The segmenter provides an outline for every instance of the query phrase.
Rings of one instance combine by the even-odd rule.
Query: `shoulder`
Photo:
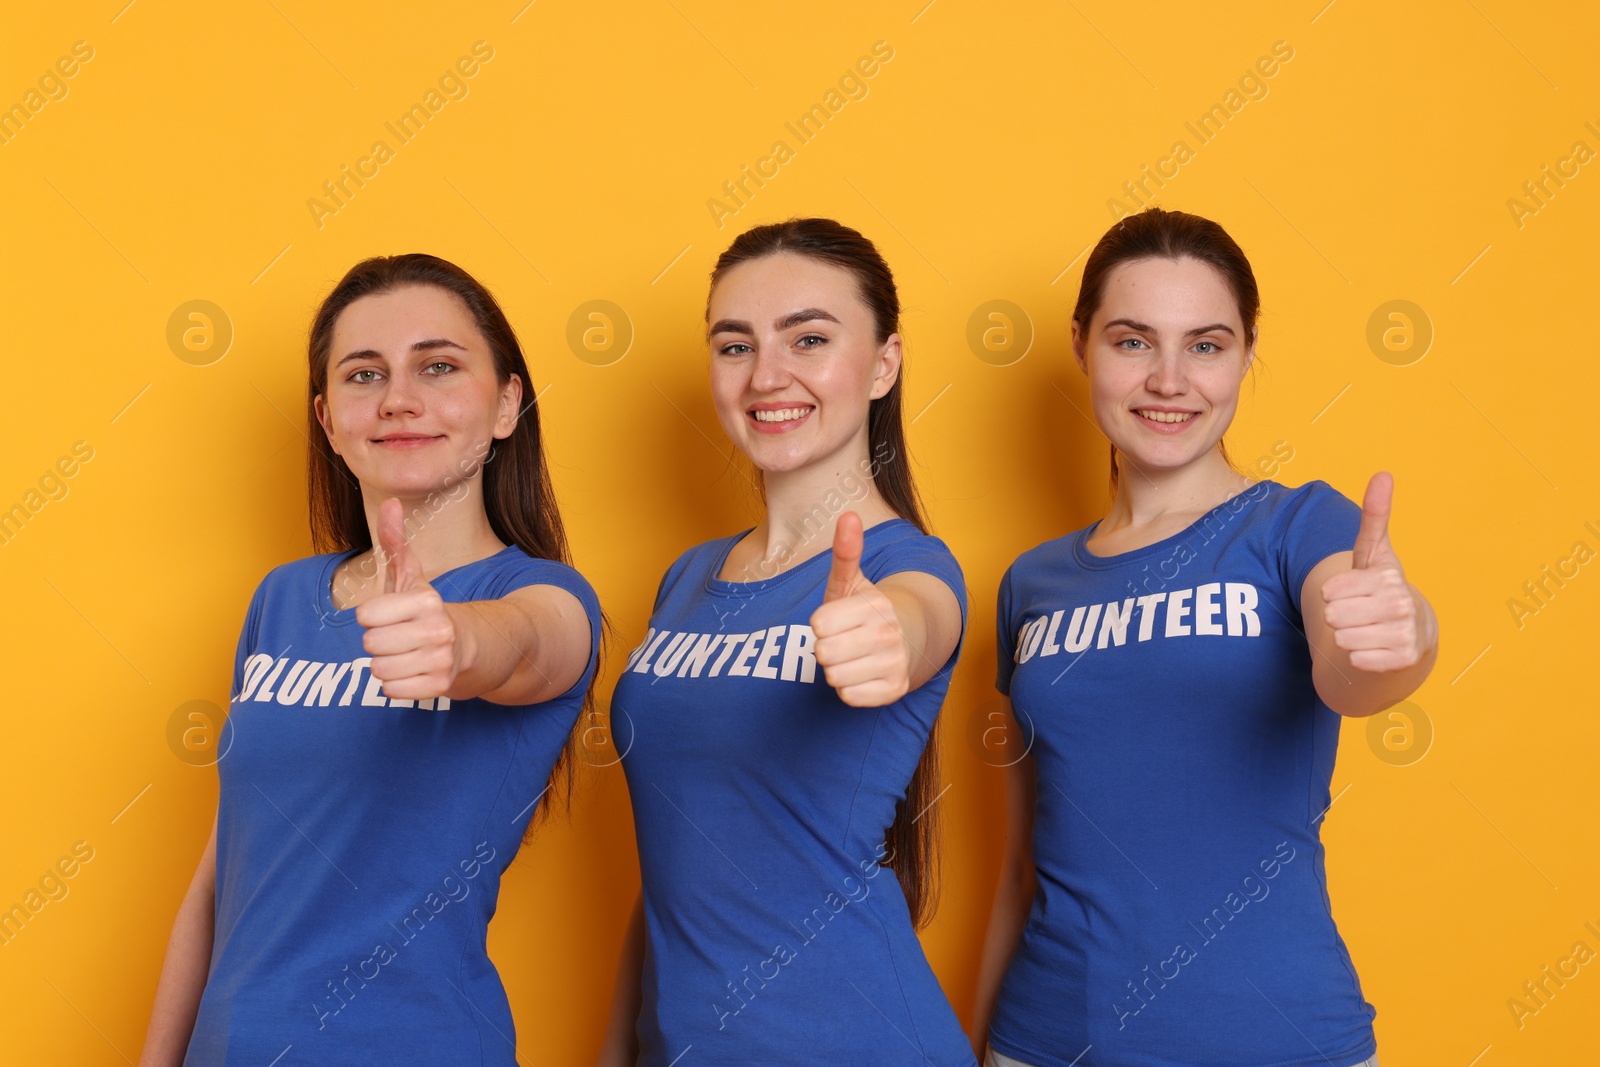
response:
[[[1316,540],[1329,535],[1340,541],[1348,534],[1351,538],[1359,525],[1361,506],[1324,480],[1313,480],[1296,487],[1288,487],[1272,481],[1262,481],[1238,497],[1253,496],[1258,500],[1257,507],[1252,507],[1246,521],[1263,529],[1274,542],[1281,543],[1302,539],[1310,535]]]
[[[1292,604],[1299,607],[1304,586],[1312,571],[1331,557],[1352,548],[1359,530],[1362,514],[1361,507],[1325,481],[1313,480],[1293,489],[1272,483],[1274,490],[1267,498],[1270,506],[1266,513],[1269,519],[1261,525],[1267,531],[1266,542],[1262,549],[1265,558],[1275,561],[1283,592]]]
[[[337,560],[346,555],[346,550],[319,554],[284,562],[272,567],[258,583],[256,594],[257,598],[280,592],[296,593],[307,590],[315,591],[317,582],[323,577],[330,574]]]
[[[290,560],[274,566],[258,581],[245,609],[244,624],[247,633],[257,633],[266,618],[296,619],[306,609],[319,616],[326,607],[334,564],[348,553],[344,550]]]
[[[1075,548],[1085,537],[1089,527],[1084,527],[1064,535],[1047,540],[1019,554],[1001,575],[1000,590],[1004,596],[1038,582],[1054,585],[1064,577],[1082,569],[1077,561]]]
[[[941,553],[953,556],[945,542],[937,536],[925,532],[907,519],[893,518],[876,524],[864,531],[864,556],[879,554],[892,554],[899,551],[921,551]]]
[[[685,550],[665,569],[658,584],[653,609],[658,609],[674,587],[687,578],[694,576],[701,578],[708,577],[739,539],[750,531],[746,531],[702,542]]]
[[[1306,512],[1332,508],[1336,510],[1346,506],[1360,509],[1358,505],[1324,480],[1312,480],[1295,487],[1289,487],[1272,480],[1264,480],[1239,495],[1241,497],[1252,496],[1265,506],[1263,510],[1275,517],[1287,520]]]
[[[906,519],[892,519],[865,530],[861,567],[866,576],[875,581],[890,574],[908,570],[926,571],[940,578],[963,580],[960,565],[946,543],[936,536],[924,532]]]
[[[663,573],[663,586],[669,585],[679,577],[708,570],[716,566],[750,530],[745,530],[737,533],[701,542],[682,551]]]
[[[566,562],[533,556],[518,545],[514,544],[484,562],[483,567],[471,579],[465,599],[498,599],[516,589],[534,585],[554,586],[574,595],[591,615],[599,614],[598,598],[592,586],[576,568]]]

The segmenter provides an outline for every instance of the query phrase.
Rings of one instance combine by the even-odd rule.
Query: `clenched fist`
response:
[[[904,696],[910,689],[911,655],[892,601],[860,572],[860,562],[863,550],[863,526],[856,512],[844,512],[836,523],[831,569],[822,604],[809,620],[816,639],[814,654],[827,680],[846,704],[861,707],[884,706]]]

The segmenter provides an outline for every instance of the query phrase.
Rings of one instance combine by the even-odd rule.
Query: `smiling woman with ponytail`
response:
[[[1394,479],[1383,471],[1371,478],[1360,506],[1322,480],[1293,488],[1240,474],[1221,445],[1256,353],[1259,290],[1246,255],[1217,222],[1155,207],[1114,224],[1089,255],[1072,324],[1073,356],[1087,379],[1094,420],[1111,443],[1112,499],[1103,519],[1026,551],[1002,576],[997,605],[998,687],[1030,737],[1030,752],[1009,768],[1006,855],[978,977],[971,1038],[987,1067],[1068,1067],[1079,1062],[1167,1067],[1377,1067],[1373,1014],[1331,914],[1321,836],[1342,719],[1370,715],[1403,700],[1425,680],[1437,659],[1438,626],[1428,601],[1405,578],[1387,530]]]
[[[617,684],[611,712],[633,724],[625,760],[640,855],[642,888],[619,970],[611,1029],[601,1062],[610,1065],[874,1064],[972,1064],[972,1055],[914,933],[932,913],[937,782],[932,731],[956,661],[965,623],[965,589],[960,569],[944,544],[927,533],[910,472],[901,419],[903,380],[898,298],[888,267],[866,237],[829,219],[798,219],[750,230],[715,265],[707,309],[711,394],[723,428],[757,471],[765,511],[758,526],[693,547],[672,564],[659,585],[649,626]]]

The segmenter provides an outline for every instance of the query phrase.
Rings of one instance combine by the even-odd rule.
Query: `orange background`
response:
[[[1106,505],[1105,450],[1066,344],[1084,250],[1106,229],[1124,183],[1166,166],[1159,203],[1219,219],[1251,255],[1265,297],[1259,368],[1227,443],[1242,465],[1289,445],[1279,481],[1326,480],[1357,500],[1373,470],[1394,471],[1396,550],[1443,620],[1441,662],[1401,721],[1346,724],[1325,831],[1334,911],[1373,1003],[1384,1067],[1577,1063],[1594,1054],[1600,1029],[1600,963],[1586,966],[1520,1021],[1507,1004],[1581,942],[1600,952],[1600,868],[1594,827],[1600,735],[1591,676],[1600,567],[1574,562],[1535,604],[1522,586],[1600,539],[1588,318],[1595,288],[1600,90],[1592,4],[1251,2],[1197,12],[1191,5],[901,3],[758,5],[669,0],[621,4],[325,5],[296,0],[228,5],[112,0],[14,12],[0,45],[0,105],[20,104],[0,146],[7,252],[0,264],[12,354],[0,446],[0,507],[28,511],[0,546],[8,698],[0,756],[0,908],[19,902],[78,840],[94,855],[0,952],[4,1042],[16,1063],[114,1064],[137,1058],[171,921],[213,817],[216,772],[178,759],[167,726],[186,701],[226,704],[233,647],[250,592],[270,566],[309,553],[304,500],[304,335],[313,307],[350,264],[371,254],[426,250],[458,262],[496,290],[526,344],[548,431],[547,450],[578,561],[618,626],[601,693],[643,630],[658,576],[683,547],[752,524],[756,500],[734,471],[707,395],[701,318],[710,263],[740,229],[797,214],[832,215],[873,237],[897,272],[904,300],[910,445],[935,526],[962,562],[973,593],[972,634],[944,711],[945,897],[924,944],[964,1018],[1001,848],[1001,776],[967,739],[992,692],[994,585],[1018,552],[1094,520]],[[619,767],[590,767],[570,821],[551,824],[513,866],[490,937],[529,1063],[585,1063],[600,1042],[621,926],[638,882],[626,793]],[[481,40],[494,53],[405,145],[385,130]],[[191,299],[217,304],[233,334],[227,349],[175,354],[167,320]],[[803,145],[787,128],[881,40],[893,52]],[[593,299],[615,303],[627,351],[569,345],[568,318]],[[719,218],[707,203],[784,139],[791,153],[740,208]],[[334,213],[307,204],[382,138],[394,152]],[[81,40],[93,54],[59,81],[41,80]],[[971,331],[974,311],[997,299],[1022,311]],[[82,440],[93,455],[58,483],[45,477]],[[1207,143],[1187,128],[1217,103],[1227,120]],[[1245,78],[1278,41],[1293,52],[1269,77]],[[1392,299],[1416,305],[1403,320],[1368,321]]]

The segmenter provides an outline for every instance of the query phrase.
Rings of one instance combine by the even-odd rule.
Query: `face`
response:
[[[514,376],[503,386],[497,383],[492,353],[464,303],[453,294],[433,286],[412,286],[356,299],[337,318],[329,351],[326,391],[314,400],[317,416],[334,450],[343,457],[366,491],[383,496],[413,497],[448,489],[466,477],[476,477],[493,439],[505,439],[515,426],[522,393],[520,378]]]
[[[1254,339],[1246,337],[1235,297],[1220,272],[1206,264],[1188,257],[1179,259],[1147,258],[1125,262],[1108,274],[1101,303],[1086,331],[1073,323],[1073,351],[1088,377],[1095,418],[1110,441],[1138,467],[1148,470],[1176,470],[1207,455],[1218,444],[1236,412],[1240,383],[1254,356]]]
[[[709,307],[712,399],[729,438],[764,472],[792,471],[867,450],[867,418],[871,401],[888,393],[897,376],[902,355],[898,333],[879,344],[872,313],[860,297],[857,280],[848,270],[804,256],[782,253],[747,261],[729,270],[713,291]]]

